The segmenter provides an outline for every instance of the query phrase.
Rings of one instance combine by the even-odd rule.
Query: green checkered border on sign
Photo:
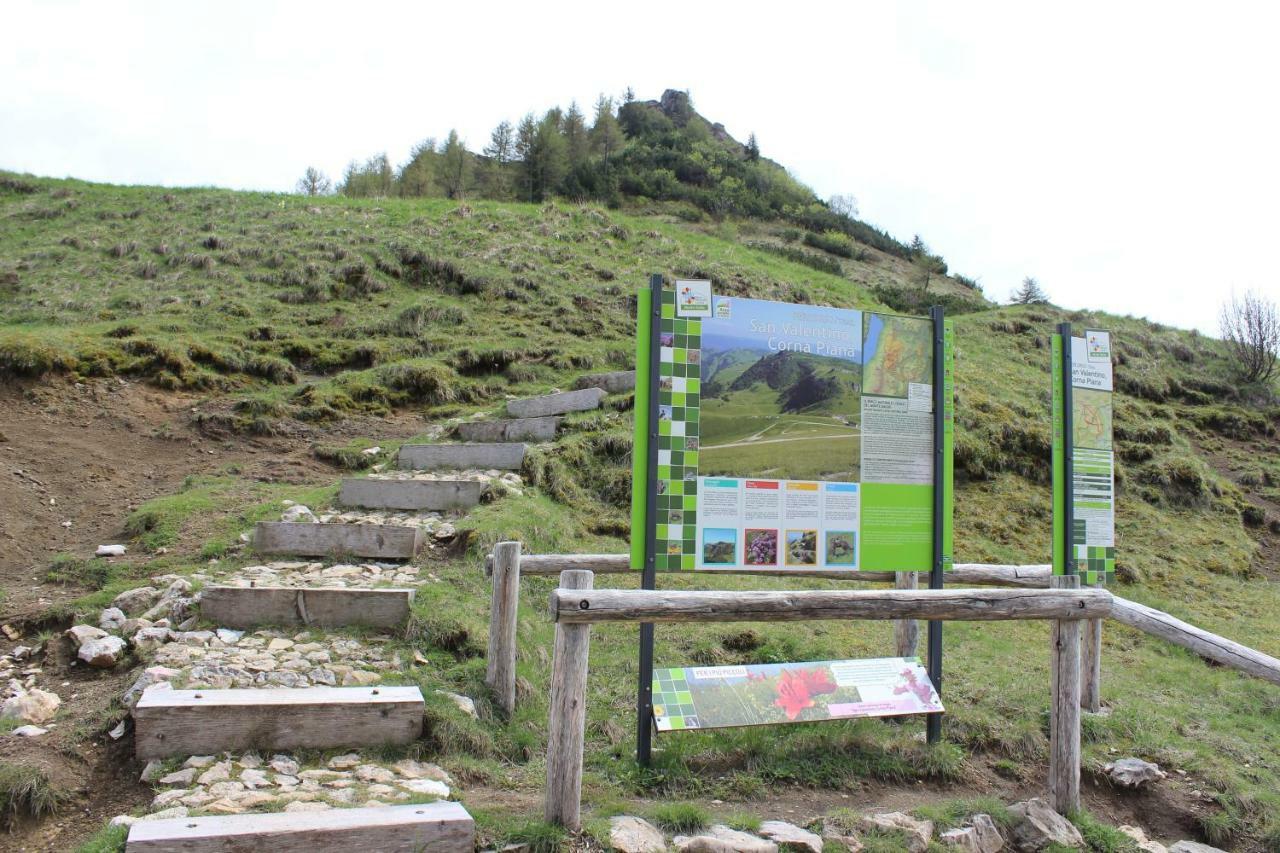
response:
[[[694,570],[696,557],[697,491],[701,349],[701,320],[676,317],[676,291],[665,285],[661,296],[659,382],[655,397],[664,415],[659,419],[657,487],[656,495],[655,568],[659,571]],[[669,338],[671,346],[662,345]]]
[[[688,682],[685,668],[655,669],[652,687],[652,704],[656,718],[661,718],[659,728],[676,730],[700,727]]]
[[[1078,519],[1074,521],[1072,542],[1077,574],[1080,576],[1082,585],[1104,585],[1114,580],[1115,570],[1115,548],[1111,546],[1092,546],[1085,543],[1086,523]]]

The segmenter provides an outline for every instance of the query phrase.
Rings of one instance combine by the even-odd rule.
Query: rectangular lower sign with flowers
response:
[[[945,710],[920,658],[881,658],[873,659],[710,667],[685,667],[654,670],[653,711],[658,732],[864,717],[880,717],[941,712]]]

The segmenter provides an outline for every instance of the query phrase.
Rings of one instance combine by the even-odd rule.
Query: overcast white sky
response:
[[[1280,228],[1280,114],[1278,108],[1280,6],[1273,3],[702,3],[658,1],[621,7],[600,3],[360,4],[9,2],[4,6],[5,50],[0,52],[0,168],[112,182],[289,190],[308,163],[337,176],[348,160],[384,150],[399,163],[415,141],[457,128],[474,150],[483,146],[494,123],[575,99],[586,109],[600,92],[656,98],[664,88],[690,89],[698,110],[742,139],[754,130],[764,153],[784,164],[820,194],[854,193],[864,218],[905,239],[918,232],[956,271],[980,280],[989,296],[1004,299],[1025,274],[1035,275],[1059,305],[1100,308],[1215,333],[1217,305],[1235,288],[1280,298],[1276,236]]]

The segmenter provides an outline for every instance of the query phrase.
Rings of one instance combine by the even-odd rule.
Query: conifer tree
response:
[[[1011,297],[1011,303],[1028,305],[1033,304],[1049,304],[1048,294],[1043,290],[1034,277],[1027,276]]]
[[[441,180],[447,196],[452,199],[461,199],[465,193],[470,173],[470,161],[469,154],[456,131],[451,129],[446,141],[441,150]]]

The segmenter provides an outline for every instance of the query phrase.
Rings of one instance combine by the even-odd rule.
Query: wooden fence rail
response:
[[[1071,620],[1101,617],[1110,613],[1112,595],[1102,588],[1065,590],[984,590],[980,589],[906,590],[738,591],[572,590],[558,588],[551,593],[551,617],[559,623],[634,622],[694,622],[922,619],[927,620],[983,621],[1052,619]]]

